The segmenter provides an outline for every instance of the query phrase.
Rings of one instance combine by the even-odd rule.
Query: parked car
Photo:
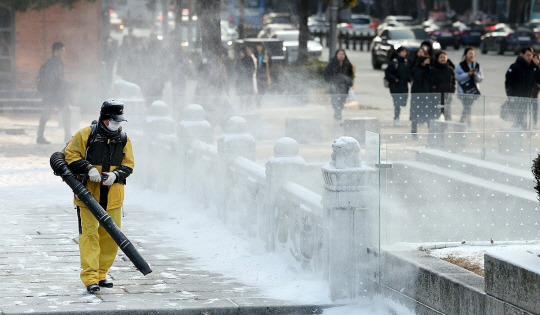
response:
[[[446,49],[448,45],[451,46],[455,49],[459,49],[460,45],[459,38],[459,32],[451,23],[447,22],[433,22],[424,29],[432,38],[440,43],[442,49]]]
[[[371,35],[375,35],[376,31],[377,25],[369,15],[353,14],[351,18],[349,23],[339,23],[337,26],[339,31],[343,33],[367,33]]]
[[[221,32],[221,37],[222,45],[227,49],[231,46],[232,46],[233,42],[239,38],[239,35],[237,31],[235,26],[227,21],[222,21],[220,22]]]
[[[412,59],[422,42],[426,40],[431,40],[433,49],[440,49],[441,45],[437,41],[433,41],[421,26],[410,27],[404,26],[399,26],[397,27],[385,27],[381,29],[371,43],[371,61],[374,69],[380,69],[383,64],[387,64],[389,60],[389,57],[398,47],[403,46],[407,48],[408,52],[408,57]]]
[[[532,46],[535,50],[536,51],[540,50],[540,19],[533,19],[523,24],[523,27],[525,27],[531,30],[535,35],[535,40]]]
[[[294,30],[298,28],[295,25],[291,24],[268,24],[263,27],[263,29],[258,33],[257,37],[260,38],[269,38],[269,36],[277,31],[284,30]]]
[[[377,28],[377,32],[386,27],[395,26],[404,26],[411,25],[415,22],[412,16],[400,15],[388,15],[383,21]]]
[[[272,34],[269,38],[276,38],[283,41],[284,50],[286,54],[286,58],[288,63],[296,61],[298,57],[299,37],[299,30],[281,30],[283,31],[278,31]],[[310,59],[320,59],[322,54],[323,47],[319,42],[312,40],[308,40],[307,45],[308,54]]]
[[[522,47],[534,46],[536,39],[535,35],[531,29],[521,27],[516,30],[512,29],[508,24],[500,23],[495,25],[491,31],[482,36],[480,45],[482,54],[486,54],[490,50],[494,50],[501,55],[508,51],[514,52],[514,54],[518,54]]]
[[[329,29],[329,24],[326,20],[324,15],[313,15],[308,18],[308,28],[310,32],[310,33],[319,32],[327,32]]]
[[[111,27],[111,29],[112,29],[118,32],[122,32],[123,31],[125,27],[123,21],[119,16],[117,12],[111,11],[109,15],[109,19]]]
[[[293,16],[289,13],[268,13],[263,16],[263,25],[272,24],[291,24],[296,25],[295,17]]]
[[[480,46],[481,41],[481,37],[486,33],[484,25],[474,23],[470,24],[466,24],[458,21],[453,23],[454,28],[458,32],[459,44],[465,46]]]

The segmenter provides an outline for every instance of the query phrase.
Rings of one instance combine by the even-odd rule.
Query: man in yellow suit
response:
[[[131,142],[120,126],[122,122],[126,120],[123,114],[124,104],[115,100],[106,100],[101,107],[99,121],[95,124],[80,129],[72,138],[65,149],[65,158],[71,171],[80,175],[83,182],[92,195],[108,213],[117,226],[121,228],[121,214],[124,196],[124,187],[127,177],[132,173],[134,166],[134,160]],[[107,273],[114,261],[119,247],[89,210],[76,195],[74,201],[77,208],[79,223],[79,243],[81,267],[81,278],[89,293],[100,291],[100,287],[112,288],[114,283],[107,281]]]

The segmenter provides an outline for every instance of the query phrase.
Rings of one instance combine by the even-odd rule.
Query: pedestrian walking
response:
[[[37,89],[42,97],[42,111],[37,132],[37,137],[36,142],[39,144],[46,144],[51,143],[44,137],[44,133],[47,122],[51,117],[53,113],[59,110],[62,116],[62,122],[64,130],[64,139],[67,143],[71,137],[70,123],[71,121],[71,115],[69,107],[69,88],[70,84],[64,79],[64,67],[63,60],[65,53],[65,45],[61,42],[55,42],[52,46],[52,56],[40,67],[37,83]]]
[[[263,43],[260,42],[256,44],[254,55],[256,62],[256,74],[257,90],[257,94],[256,101],[257,107],[261,107],[262,98],[265,93],[267,89],[272,83],[272,79],[271,70],[272,66],[271,61],[271,57],[269,54],[268,50],[264,47]]]
[[[432,92],[440,93],[441,99],[441,107],[440,114],[443,114],[446,121],[451,121],[451,95],[455,92],[456,86],[454,69],[449,61],[447,53],[442,50],[438,50],[434,56],[434,61],[431,69],[432,87]]]
[[[426,55],[422,57],[418,57],[417,65],[412,68],[411,73],[411,105],[409,118],[411,122],[411,133],[413,134],[413,138],[416,138],[417,128],[418,124],[426,122],[429,125],[430,120],[439,118],[440,109],[437,107],[438,103],[434,101],[434,98],[429,95],[424,95],[420,96],[419,94],[427,94],[431,92],[431,69],[430,65],[431,61],[430,57]]]
[[[534,64],[536,67],[536,81],[534,85],[533,84],[532,97],[534,99],[532,102],[532,114],[531,112],[532,118],[532,122],[533,126],[537,126],[538,116],[538,94],[540,91],[540,54],[536,52],[533,54],[533,58],[532,60]]]
[[[410,63],[409,64],[410,69],[412,70],[412,68],[419,64],[419,58],[422,57],[426,57],[430,58],[423,46],[420,46],[417,50]]]
[[[479,84],[483,79],[482,71],[479,64],[475,59],[475,49],[469,46],[464,49],[462,60],[455,68],[455,75],[458,83],[457,87],[457,91],[463,105],[463,109],[460,121],[462,123],[467,123],[468,126],[471,126],[471,108],[474,102],[478,97],[480,95]]]
[[[521,50],[515,62],[510,66],[505,75],[505,88],[507,96],[511,98],[505,102],[501,110],[502,119],[513,119],[513,127],[521,128],[525,130],[527,128],[526,115],[529,102],[520,100],[514,98],[531,98],[533,93],[534,86],[537,82],[536,79],[538,68],[531,62],[533,57],[534,51],[531,47],[526,47]]]
[[[124,104],[114,100],[106,100],[101,107],[99,121],[95,124],[83,128],[77,131],[64,150],[65,158],[71,171],[76,174],[80,174],[83,183],[92,195],[107,212],[117,226],[121,227],[121,214],[124,196],[124,187],[127,177],[132,173],[134,166],[134,160],[131,142],[120,126],[122,122],[126,120],[123,114]],[[99,223],[92,213],[76,195],[74,200],[77,210],[79,226],[79,242],[81,270],[80,276],[89,293],[95,293],[102,287],[111,288],[114,284],[107,280],[107,273],[114,261],[117,253],[118,247],[114,240]]]
[[[255,74],[256,61],[251,48],[243,47],[238,51],[238,56],[235,62],[234,70],[235,74],[235,80],[236,94],[240,97],[241,101],[240,108],[246,109],[253,105],[253,96],[256,92],[256,72]]]
[[[410,71],[407,59],[407,50],[404,46],[400,46],[395,52],[385,70],[385,78],[388,82],[391,95],[393,99],[394,113],[394,126],[400,126],[400,117],[401,107],[405,107],[407,103],[409,89],[408,85],[410,81]]]
[[[343,49],[337,49],[335,55],[330,61],[324,71],[324,78],[328,85],[328,91],[330,95],[331,101],[334,111],[334,121],[336,125],[342,125],[342,111],[344,107],[345,100],[347,99],[349,89],[353,86],[354,73],[352,65]]]

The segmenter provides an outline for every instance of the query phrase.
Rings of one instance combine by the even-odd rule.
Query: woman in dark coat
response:
[[[396,51],[389,63],[385,71],[385,78],[389,83],[389,88],[393,99],[394,109],[394,126],[399,126],[399,122],[401,107],[406,107],[408,95],[408,84],[410,80],[410,70],[406,59],[407,51],[405,47],[401,46]]]
[[[445,116],[445,120],[451,120],[450,100],[449,102],[450,94],[454,94],[456,87],[455,74],[454,69],[449,62],[448,56],[446,52],[441,50],[436,53],[434,57],[433,65],[431,69],[432,87],[433,92],[441,93],[441,105],[443,105],[441,112]]]
[[[334,110],[334,119],[336,123],[341,123],[342,117],[342,112],[349,90],[353,84],[354,75],[353,71],[353,67],[346,55],[345,51],[342,49],[337,49],[335,55],[330,61],[325,69],[324,74],[325,80],[328,84],[328,88]]]
[[[423,57],[418,57],[417,65],[412,68],[411,73],[411,106],[410,111],[411,133],[416,134],[417,132],[417,127],[419,123],[427,122],[429,126],[429,120],[438,118],[440,112],[437,106],[438,102],[432,97],[426,97],[426,95],[417,95],[421,94],[431,93],[431,77],[430,58],[428,55]]]

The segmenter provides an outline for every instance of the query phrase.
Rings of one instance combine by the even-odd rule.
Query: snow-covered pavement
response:
[[[132,182],[126,186],[126,199],[122,229],[154,270],[147,277],[139,273],[120,251],[109,277],[116,283],[114,289],[104,289],[97,295],[88,294],[79,278],[78,235],[77,216],[72,204],[72,194],[69,187],[53,174],[49,166],[49,155],[62,148],[57,144],[35,145],[35,130],[38,121],[0,117],[3,126],[23,129],[25,133],[16,135],[0,133],[0,217],[3,227],[0,231],[0,281],[3,285],[0,295],[0,314],[29,313],[60,313],[64,312],[91,313],[97,311],[159,310],[166,312],[183,309],[200,311],[207,309],[225,313],[235,309],[251,314],[270,306],[279,314],[322,312],[323,308],[332,304],[327,283],[310,273],[292,268],[286,258],[265,251],[262,244],[239,231],[229,229],[211,214],[215,212],[191,201],[188,196],[164,195],[154,191],[144,190]],[[411,314],[402,305],[380,297],[338,302],[341,307],[328,308],[323,314]],[[62,132],[53,128],[52,132]]]

